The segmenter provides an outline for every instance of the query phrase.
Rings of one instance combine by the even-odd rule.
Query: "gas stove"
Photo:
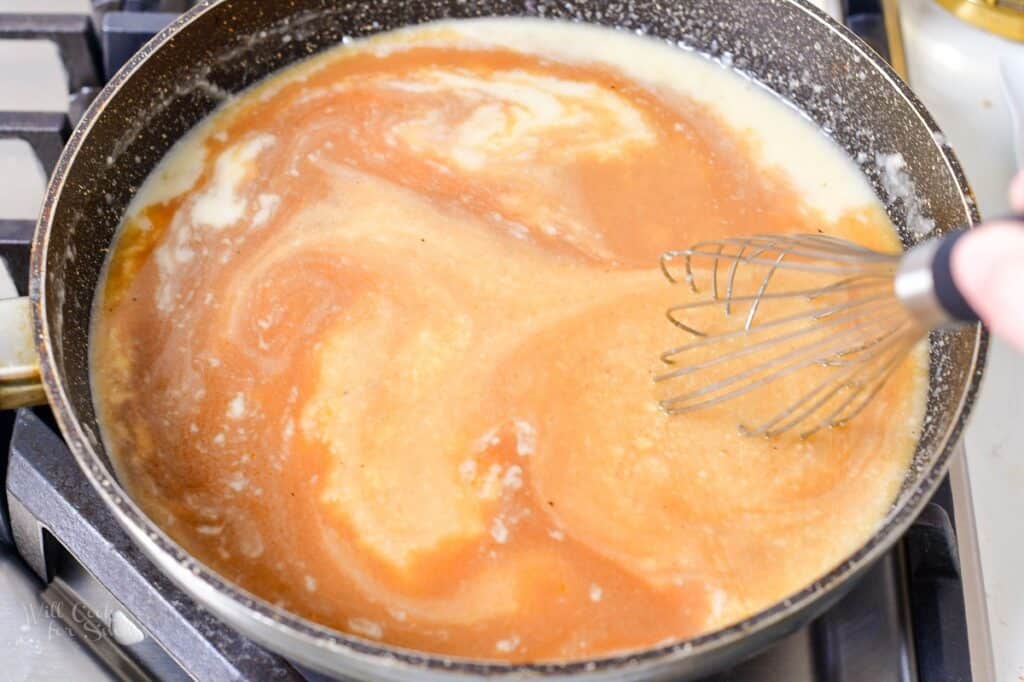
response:
[[[73,461],[47,408],[0,413],[0,452],[6,454],[5,496],[0,499],[0,660],[5,661],[5,679],[310,679],[318,677],[253,644],[203,610],[159,572],[128,539]],[[901,542],[856,585],[851,593],[823,616],[751,660],[709,679],[724,682],[786,681],[791,682],[962,682],[978,678],[978,642],[985,629],[972,612],[970,595],[979,591],[973,519],[960,453],[951,476]],[[69,132],[103,83],[149,38],[188,6],[185,1],[127,0],[0,0],[0,189],[0,238],[0,253],[11,279],[8,284],[0,267],[0,297],[26,293],[30,241],[44,179],[53,168]],[[881,50],[886,51],[884,18],[877,2],[847,2],[847,22]]]

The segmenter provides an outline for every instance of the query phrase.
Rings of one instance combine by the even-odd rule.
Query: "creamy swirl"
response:
[[[887,510],[909,459],[921,407],[921,358],[909,359],[862,418],[848,427],[800,439],[752,440],[734,434],[737,406],[671,419],[658,410],[648,371],[677,338],[662,314],[682,293],[666,285],[656,267],[659,252],[702,238],[755,231],[823,230],[879,247],[897,246],[891,225],[835,151],[826,177],[848,177],[847,209],[833,217],[805,199],[793,177],[764,159],[757,141],[684,88],[641,82],[612,59],[560,59],[556,41],[547,54],[486,43],[497,22],[463,30],[459,24],[423,28],[339,49],[271,78],[215,114],[168,155],[132,206],[108,265],[92,335],[95,393],[105,437],[126,486],[148,513],[191,552],[241,586],[301,614],[364,637],[431,651],[510,660],[576,658],[693,635],[734,621],[806,585],[862,542]],[[554,34],[580,41],[601,30],[561,27]],[[671,54],[682,73],[699,57]],[[828,144],[799,123],[811,146]],[[738,78],[721,69],[724,93]]]

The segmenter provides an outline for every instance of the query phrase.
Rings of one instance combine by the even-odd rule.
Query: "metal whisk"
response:
[[[661,360],[672,367],[654,379],[658,382],[675,381],[683,386],[681,392],[661,401],[662,409],[671,414],[689,413],[747,396],[741,408],[743,434],[770,436],[798,429],[802,436],[847,422],[863,411],[905,357],[930,330],[953,323],[977,321],[977,317],[959,293],[950,272],[950,252],[961,231],[920,244],[903,254],[881,253],[845,240],[820,234],[763,235],[702,242],[684,250],[666,252],[661,259],[662,271],[671,282],[685,281],[694,294],[710,294],[709,298],[673,306],[667,312],[668,320],[694,338],[662,354]],[[771,395],[782,402],[773,404],[771,397],[758,399],[757,390],[786,381],[792,385]],[[709,315],[705,308],[720,308],[726,315]],[[766,410],[768,416],[751,420],[754,411]]]

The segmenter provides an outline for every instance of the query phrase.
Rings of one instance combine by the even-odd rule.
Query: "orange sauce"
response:
[[[874,203],[830,218],[805,201],[783,172],[760,163],[755,145],[711,108],[679,92],[645,86],[609,64],[568,62],[525,51],[412,42],[400,49],[345,48],[272,79],[215,114],[193,141],[190,185],[171,198],[138,203],[126,218],[97,304],[92,346],[96,400],[121,479],[138,503],[189,552],[243,588],[303,616],[356,635],[414,649],[486,659],[537,660],[581,658],[683,638],[733,622],[805,586],[866,540],[894,498],[914,444],[922,393],[920,361],[909,359],[859,420],[808,438],[749,439],[735,433],[736,406],[672,419],[659,410],[651,380],[659,352],[681,341],[662,313],[687,293],[666,283],[656,267],[660,252],[702,239],[755,232],[824,231],[877,247],[898,248],[891,224]]]

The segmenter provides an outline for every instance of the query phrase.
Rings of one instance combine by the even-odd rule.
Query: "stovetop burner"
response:
[[[114,675],[122,679],[321,679],[247,640],[195,604],[133,545],[75,463],[46,408],[0,414],[0,453],[10,452],[6,463],[6,499],[0,499],[0,543],[13,547],[39,580],[47,616],[62,621],[73,646],[83,646]],[[957,553],[952,495],[947,481],[899,545],[865,575],[849,594],[823,616],[746,663],[708,679],[715,682],[946,682],[971,680],[962,578]],[[25,13],[0,12],[0,39],[50,40],[55,44],[66,69],[71,104],[65,112],[0,111],[0,138],[17,138],[28,141],[46,172],[51,172],[71,128],[100,86],[147,40],[189,4],[179,0],[94,0],[86,14],[39,14],[28,0]],[[6,219],[0,202],[0,257],[5,261],[21,296],[26,293],[32,221]],[[882,22],[875,3],[850,1],[850,25],[865,31],[876,43]],[[0,623],[0,641],[16,639]]]

